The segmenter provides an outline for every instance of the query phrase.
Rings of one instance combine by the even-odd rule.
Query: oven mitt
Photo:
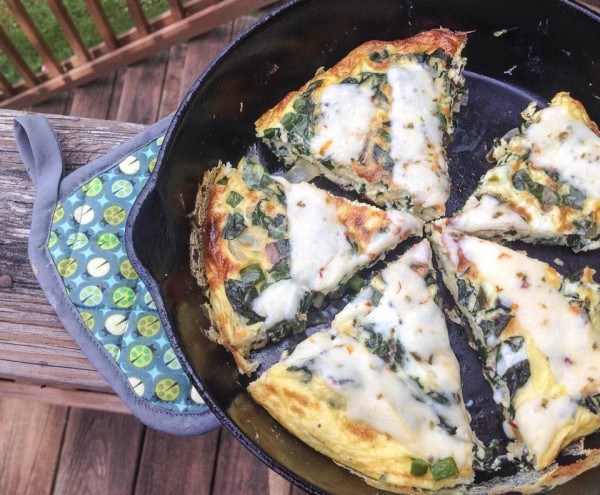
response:
[[[136,200],[154,169],[158,153],[171,118],[167,117],[106,155],[80,168],[63,178],[63,163],[58,140],[48,121],[40,115],[28,115],[15,118],[14,129],[18,151],[37,190],[33,211],[28,251],[33,270],[42,288],[66,329],[92,363],[136,416],[148,426],[173,434],[198,434],[217,428],[218,420],[210,413],[178,361],[164,330],[163,320],[165,313],[157,289],[150,292],[148,284],[141,280],[130,262],[127,242],[128,216]]]

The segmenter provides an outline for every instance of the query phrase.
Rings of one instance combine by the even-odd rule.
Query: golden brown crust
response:
[[[404,54],[423,53],[431,54],[440,47],[453,57],[455,56],[466,42],[468,32],[455,32],[445,29],[435,29],[420,33],[410,38],[393,41],[379,41],[375,40],[367,42],[354,49],[327,72],[335,78],[342,78],[352,73],[361,60],[366,60],[369,53],[386,49],[394,53]],[[255,123],[257,129],[264,129],[271,123],[283,112],[290,100],[306,90],[310,84],[320,77],[316,76],[297,90],[289,93],[275,106],[263,114]],[[384,60],[378,63],[370,62],[383,72],[389,67],[389,60]]]
[[[325,381],[316,375],[307,383],[302,383],[295,372],[288,370],[286,364],[278,363],[272,367],[257,380],[249,385],[248,390],[253,398],[287,429],[316,450],[330,457],[337,463],[361,477],[368,483],[397,493],[409,493],[411,485],[428,489],[451,486],[468,481],[472,475],[471,463],[464,464],[457,478],[435,481],[429,472],[426,476],[417,477],[410,474],[411,459],[406,448],[393,439],[389,434],[379,431],[363,422],[350,419],[346,413],[345,407],[340,405],[344,399],[328,387]],[[375,481],[384,471],[389,482],[379,482]]]
[[[600,137],[600,131],[597,124],[593,121],[592,121],[582,103],[578,100],[572,98],[568,92],[559,92],[552,98],[550,105],[552,106],[561,105],[568,109],[572,116],[585,122],[586,125],[596,134]]]

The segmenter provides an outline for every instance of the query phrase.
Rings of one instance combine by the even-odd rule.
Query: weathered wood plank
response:
[[[72,96],[68,114],[72,116],[101,119],[107,119],[115,84],[115,75],[113,74],[96,80],[83,86],[72,89]]]
[[[177,109],[180,103],[179,94],[181,86],[181,82],[185,66],[185,58],[188,44],[179,44],[172,47],[169,51],[169,56],[165,76],[158,115],[159,120]]]
[[[117,120],[148,124],[152,124],[156,121],[160,104],[162,88],[164,81],[168,58],[168,52],[162,52],[142,62],[133,65],[128,68],[124,76],[123,88],[117,115]]]
[[[227,431],[223,429],[216,467],[212,494],[217,495],[237,495],[241,493],[254,494],[269,494],[269,468],[255,457],[236,439]]]
[[[307,492],[296,486],[293,486],[291,490],[290,495],[306,495]]]
[[[0,403],[0,493],[5,494],[36,495],[50,494],[60,450],[61,442],[67,416],[67,408],[34,402],[27,402],[17,399],[1,398]]]
[[[5,0],[14,17],[31,44],[42,59],[48,73],[53,77],[60,75],[64,70],[61,64],[55,57],[51,50],[41,35],[35,24],[20,0]]]
[[[181,80],[181,86],[178,98],[180,102],[187,93],[192,85],[219,52],[229,43],[231,36],[232,24],[230,23],[215,29],[208,33],[199,36],[193,39],[188,43],[183,74]]]
[[[71,17],[64,5],[62,0],[46,0],[61,29],[72,49],[80,65],[81,64],[90,60],[91,60],[91,56],[81,38],[80,34],[75,26]]]
[[[79,493],[103,495],[132,493],[134,484],[138,455],[141,444],[144,428],[140,422],[131,416],[76,409],[71,409],[65,435],[55,481],[54,494],[72,494]]]
[[[135,495],[160,495],[169,493],[176,494],[210,495],[211,487],[220,431],[216,430],[201,436],[185,437],[178,437],[147,428],[146,430],[135,489]],[[163,466],[159,470],[156,466]]]
[[[0,112],[0,230],[2,234],[0,241],[0,276],[7,275],[13,280],[10,287],[0,288],[0,377],[49,385],[106,391],[111,390],[103,379],[95,370],[63,328],[36,281],[27,259],[27,244],[35,190],[18,156],[12,134],[12,119],[23,112],[5,110]],[[142,130],[145,126],[72,117],[49,116],[61,143],[64,157],[69,169],[86,163],[102,155]]]
[[[128,69],[124,68],[118,70],[115,75],[115,81],[109,109],[107,119],[113,121],[117,119],[117,116],[122,93],[123,89],[125,76]]]
[[[55,114],[62,115],[66,113],[70,100],[71,94],[70,90],[59,94],[52,98],[33,106],[30,110],[36,113]]]
[[[0,401],[6,398],[17,398],[61,406],[69,406],[93,410],[125,414],[131,414],[130,410],[124,404],[119,397],[111,393],[104,393],[76,390],[70,390],[53,387],[16,382],[4,380],[0,380]]]
[[[274,471],[269,470],[268,477],[269,495],[291,495],[291,491],[293,485]]]

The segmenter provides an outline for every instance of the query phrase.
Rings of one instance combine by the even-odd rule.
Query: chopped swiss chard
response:
[[[240,213],[234,212],[236,213],[229,214],[223,229],[223,237],[228,240],[232,240],[238,237],[246,228],[244,217]]]

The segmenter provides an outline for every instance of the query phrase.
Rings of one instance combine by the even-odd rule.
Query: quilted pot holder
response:
[[[158,291],[152,289],[140,279],[130,261],[128,239],[128,217],[136,200],[152,173],[163,138],[172,117],[167,117],[114,150],[63,178],[63,164],[59,144],[53,129],[43,116],[29,115],[15,119],[14,128],[18,150],[30,176],[37,188],[28,249],[31,263],[39,283],[64,326],[88,358],[137,417],[148,426],[173,434],[200,434],[218,427],[218,421],[208,410],[179,363],[164,330],[165,315]]]

